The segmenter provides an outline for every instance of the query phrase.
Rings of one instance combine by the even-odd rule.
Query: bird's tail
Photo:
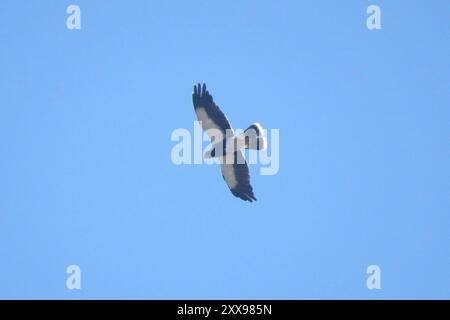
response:
[[[267,144],[267,143],[263,127],[258,123],[254,123],[246,129],[243,133],[244,141],[244,148],[246,149],[261,150],[266,148]]]

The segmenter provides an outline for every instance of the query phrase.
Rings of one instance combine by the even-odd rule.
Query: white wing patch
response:
[[[195,110],[199,122],[201,122],[201,125],[203,129],[208,135],[211,139],[213,137],[215,138],[215,142],[217,142],[223,139],[223,134],[228,134],[227,132],[223,132],[220,126],[215,123],[212,118],[209,117],[206,111],[203,107],[200,107]],[[218,133],[220,133],[222,139],[217,139]],[[232,135],[232,128],[230,132]]]
[[[235,171],[233,165],[234,164],[222,164],[221,167],[221,171],[224,178],[226,182],[230,189],[232,189],[236,187],[238,183],[235,176]]]
[[[206,131],[210,129],[216,129],[220,130],[220,127],[209,117],[208,116],[204,108],[197,108],[195,111],[197,115],[198,119],[201,123],[203,129]]]

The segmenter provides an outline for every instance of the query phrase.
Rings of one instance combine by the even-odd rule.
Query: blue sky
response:
[[[207,298],[327,299],[434,298],[450,298],[450,107],[450,29],[448,23],[449,1],[220,1],[2,1],[0,10],[0,298],[119,298],[134,299]],[[192,128],[195,117],[191,101],[192,83],[204,81],[235,127],[242,128],[257,120],[267,129],[280,128],[280,171],[274,176],[260,176],[258,164],[250,167],[257,202],[247,203],[231,196],[217,166],[172,164],[170,157],[174,128]],[[366,7],[374,3],[380,6],[382,29],[369,31],[366,26]],[[66,7],[72,3],[81,7],[81,30],[66,29]],[[382,290],[366,289],[366,267],[373,264],[380,266]],[[66,266],[80,265],[82,290],[66,289]]]

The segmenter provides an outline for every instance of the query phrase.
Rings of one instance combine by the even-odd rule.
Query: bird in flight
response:
[[[221,172],[224,179],[233,195],[243,200],[252,202],[256,200],[250,181],[249,168],[241,150],[248,149],[261,150],[265,148],[267,144],[262,126],[258,123],[254,123],[247,128],[242,134],[235,135],[231,125],[227,117],[214,102],[212,96],[206,88],[206,85],[196,84],[192,96],[194,108],[199,122],[211,140],[212,144],[212,148],[205,154],[205,158],[218,158],[221,165]]]

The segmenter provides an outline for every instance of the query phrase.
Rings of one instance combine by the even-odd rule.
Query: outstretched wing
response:
[[[201,123],[202,127],[211,139],[212,137],[209,131],[210,129],[214,129],[218,130],[222,133],[222,137],[227,137],[233,134],[232,128],[230,123],[226,116],[214,102],[213,98],[207,89],[204,83],[202,87],[199,83],[198,85],[194,86],[194,91],[192,96],[194,108],[198,119]]]
[[[257,200],[253,192],[253,189],[250,183],[250,179],[249,170],[247,163],[240,150],[235,153],[234,161],[231,163],[225,163],[224,160],[221,166],[222,175],[229,188],[233,195],[244,200],[252,202]]]

